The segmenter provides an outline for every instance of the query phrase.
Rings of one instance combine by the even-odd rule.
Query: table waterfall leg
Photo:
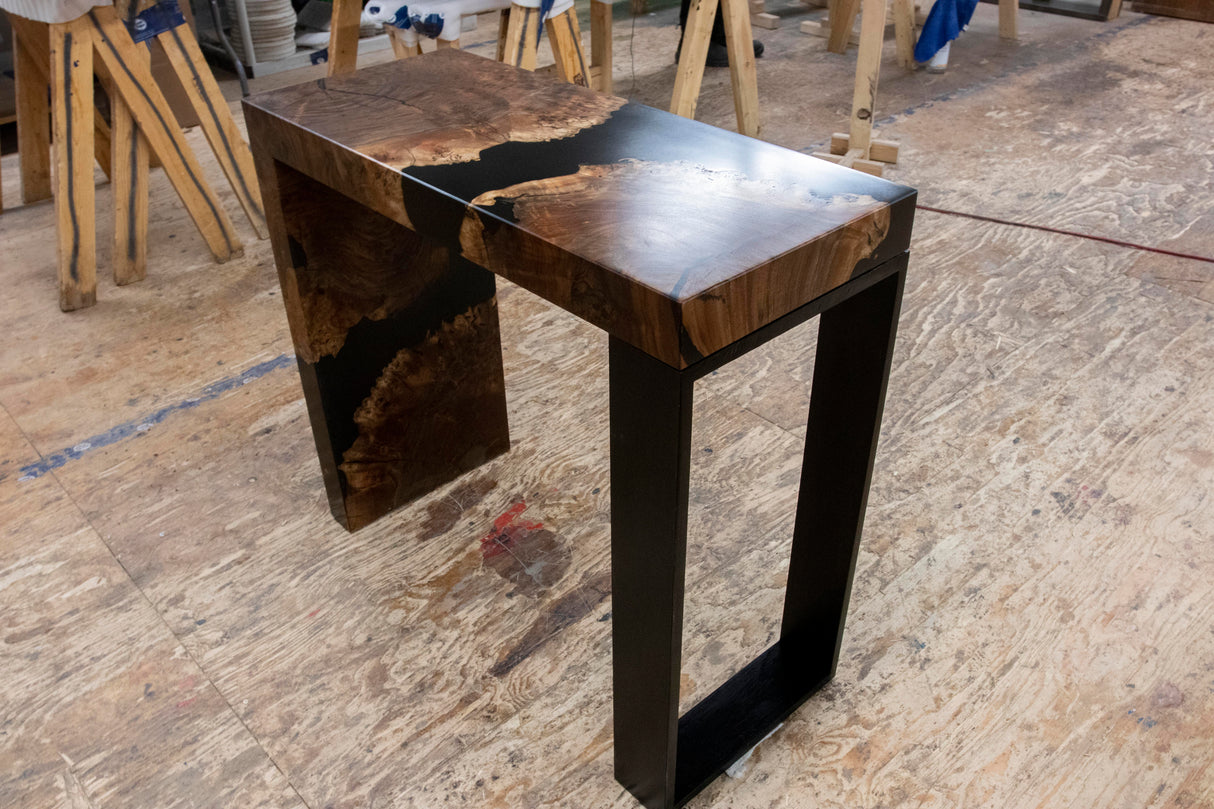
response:
[[[281,285],[331,509],[338,521],[352,531],[509,450],[509,440],[494,276],[447,248],[271,159],[260,156],[257,162]]]

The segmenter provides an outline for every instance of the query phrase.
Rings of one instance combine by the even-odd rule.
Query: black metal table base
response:
[[[615,338],[610,341],[614,744],[616,778],[648,809],[680,807],[771,731],[833,676],[836,669],[879,431],[907,265],[905,253],[681,372]],[[780,640],[680,718],[678,714],[687,531],[693,384],[699,377],[819,313],[821,321]]]

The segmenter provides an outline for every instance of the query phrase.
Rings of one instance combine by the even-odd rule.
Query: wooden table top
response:
[[[276,159],[426,236],[446,243],[474,262],[542,296],[678,368],[689,365],[908,249],[916,191],[776,146],[454,50],[363,69],[345,77],[322,79],[245,99],[245,112],[254,149],[260,157]]]

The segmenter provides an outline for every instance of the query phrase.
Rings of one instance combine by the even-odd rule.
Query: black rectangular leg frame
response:
[[[831,679],[836,668],[867,499],[908,260],[905,253],[683,371],[677,370],[614,338],[610,340],[614,741],[616,778],[648,809],[681,807]],[[678,716],[686,552],[693,381],[818,313],[821,318],[798,503],[780,640],[682,717]]]

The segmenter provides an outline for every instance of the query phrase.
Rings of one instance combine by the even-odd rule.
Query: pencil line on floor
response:
[[[1040,231],[1106,243],[1120,247],[1202,262],[1214,264],[1214,257],[1175,251],[1136,243],[1123,240],[1041,225],[1027,223],[970,213],[937,208],[920,204],[915,208],[928,212],[965,218],[985,222]]]

